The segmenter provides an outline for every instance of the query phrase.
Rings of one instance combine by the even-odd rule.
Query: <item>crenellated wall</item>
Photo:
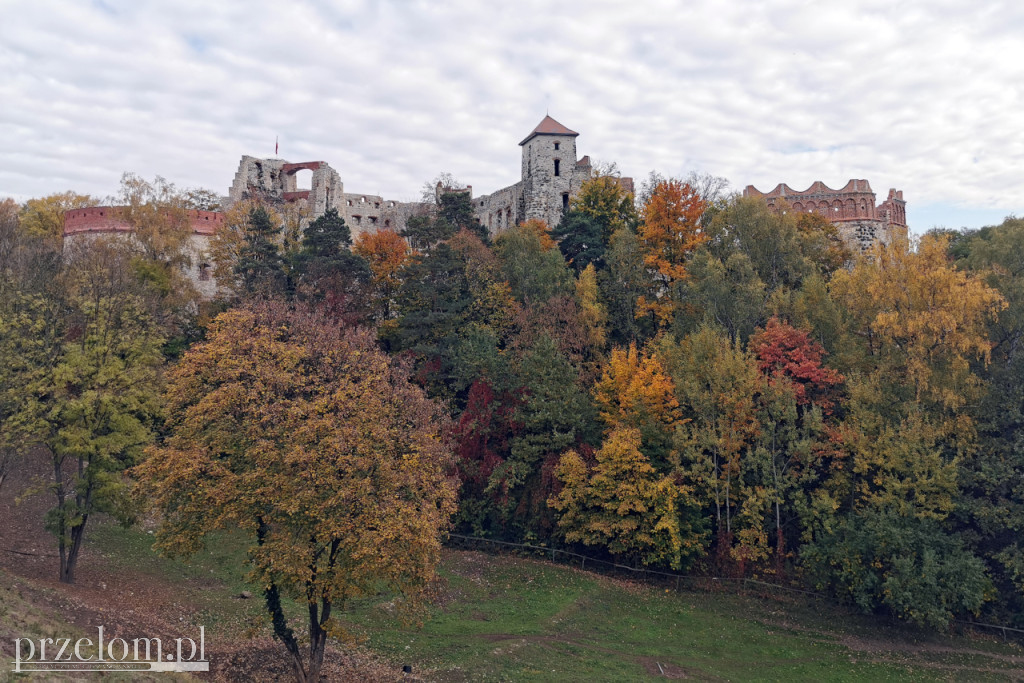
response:
[[[867,249],[876,242],[889,243],[897,236],[905,236],[907,231],[905,203],[902,191],[890,189],[887,199],[881,204],[876,206],[874,193],[868,181],[863,179],[852,179],[840,190],[833,190],[820,181],[814,182],[807,190],[797,191],[782,182],[769,192],[761,192],[752,185],[748,185],[743,192],[744,197],[763,198],[771,209],[777,210],[783,208],[802,213],[818,213],[837,226],[841,235],[850,245],[862,249]]]

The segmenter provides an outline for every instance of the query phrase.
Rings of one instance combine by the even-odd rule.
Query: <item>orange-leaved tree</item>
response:
[[[400,272],[411,256],[411,252],[405,240],[393,230],[387,229],[374,232],[362,232],[356,238],[353,251],[366,260],[372,273],[376,302],[374,307],[378,322],[393,318],[393,302],[401,283]]]
[[[453,458],[443,435],[448,429],[442,408],[409,381],[408,370],[377,349],[369,331],[342,330],[322,314],[272,301],[228,311],[214,320],[206,341],[192,348],[170,374],[167,392],[167,437],[137,470],[145,494],[163,514],[156,546],[170,555],[189,555],[200,549],[211,531],[230,529],[245,536],[250,545],[251,581],[262,590],[275,635],[287,648],[297,681],[318,681],[327,639],[345,633],[333,615],[351,599],[389,589],[404,594],[403,605],[414,606],[433,577],[440,550],[440,538],[455,507],[456,484],[449,475]],[[308,607],[309,655],[305,659],[282,607],[283,596]]]
[[[676,306],[673,300],[673,285],[687,278],[686,258],[708,238],[701,229],[700,221],[707,208],[707,203],[693,187],[679,180],[671,180],[658,183],[643,210],[643,219],[638,229],[638,234],[644,253],[644,264],[652,271],[660,288],[650,298],[642,297],[639,306],[641,310],[654,312],[660,322],[665,325],[671,318]]]

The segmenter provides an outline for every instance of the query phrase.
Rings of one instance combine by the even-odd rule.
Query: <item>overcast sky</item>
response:
[[[1011,213],[1024,217],[1024,3],[977,0],[680,1],[418,2],[230,0],[0,0],[0,195],[22,200],[68,189],[103,196],[114,193],[125,170],[226,193],[242,155],[273,156],[275,136],[280,138],[280,156],[291,161],[324,160],[339,171],[347,192],[366,192],[400,200],[416,199],[424,182],[445,171],[486,194],[519,180],[521,140],[546,113],[579,133],[578,150],[640,179],[653,169],[680,177],[693,170],[726,177],[735,191],[751,184],[766,192],[782,181],[801,191],[817,179],[836,189],[852,178],[868,179],[880,202],[891,186],[904,191],[911,229],[991,225]]]

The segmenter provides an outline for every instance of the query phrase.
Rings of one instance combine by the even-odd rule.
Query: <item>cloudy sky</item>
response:
[[[867,178],[881,201],[891,186],[904,191],[912,230],[992,224],[1013,213],[1024,217],[1024,3],[977,0],[764,0],[489,2],[309,0],[0,0],[0,195],[22,200],[68,189],[103,196],[116,192],[121,172],[160,175],[182,187],[206,187],[226,194],[241,155],[273,156],[275,137],[280,139],[280,156],[292,161],[325,160],[339,171],[347,190],[414,200],[426,180],[448,171],[483,195],[519,180],[519,142],[546,113],[579,133],[578,153],[618,165],[625,175],[709,173],[727,178],[735,191],[751,184],[766,192],[780,182],[802,190],[818,179],[837,189],[851,178]]]

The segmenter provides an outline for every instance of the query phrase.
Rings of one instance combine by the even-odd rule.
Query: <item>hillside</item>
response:
[[[942,636],[896,627],[820,605],[723,593],[676,593],[525,558],[448,549],[444,555],[432,616],[421,628],[399,626],[392,601],[385,596],[354,603],[342,623],[361,643],[345,655],[339,646],[328,652],[328,680],[402,680],[401,666],[411,665],[414,679],[435,681],[696,679],[709,680],[1024,680],[1024,649],[992,638]],[[40,528],[38,495],[13,506],[14,494],[29,482],[23,473],[0,492],[0,572],[0,636],[4,661],[9,661],[12,636],[84,633],[103,623],[110,629],[157,635],[173,633],[181,625],[207,628],[212,673],[198,675],[219,680],[272,680],[288,675],[282,650],[269,637],[259,600],[240,597],[249,588],[244,582],[244,553],[231,536],[223,536],[205,552],[186,562],[164,559],[150,551],[151,536],[142,528],[124,529],[102,520],[90,535],[78,586],[58,585],[51,539]]]

